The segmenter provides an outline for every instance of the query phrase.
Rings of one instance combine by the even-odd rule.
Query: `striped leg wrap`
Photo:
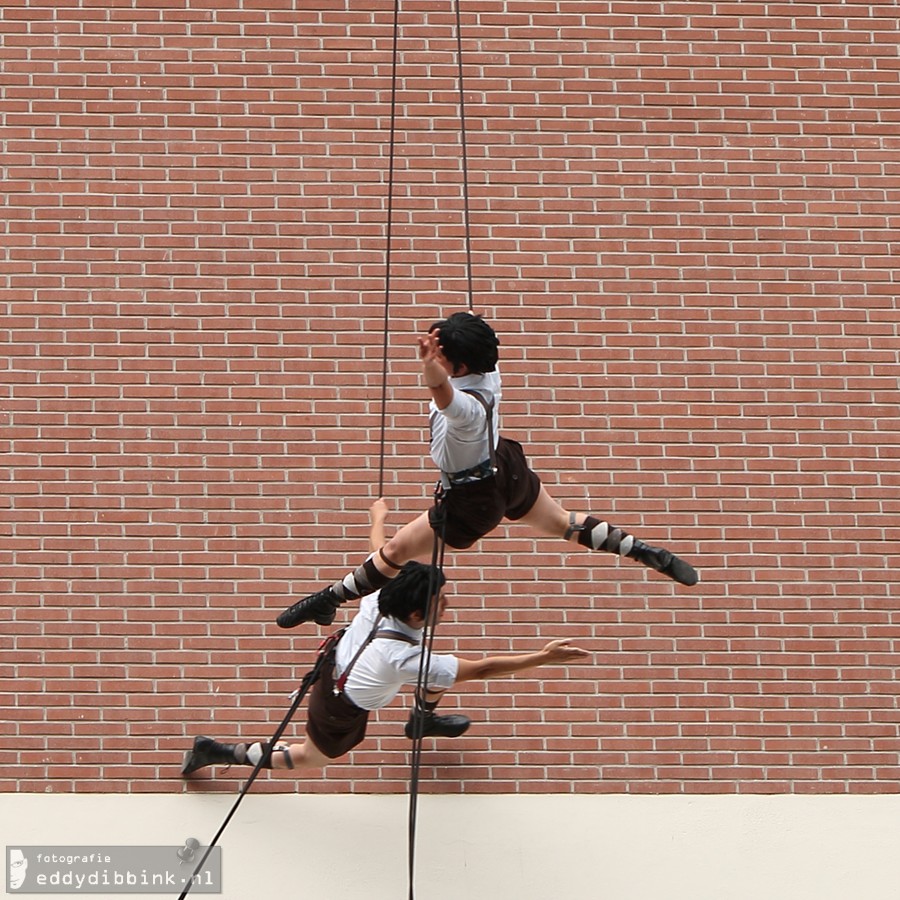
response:
[[[374,562],[374,554],[372,554],[360,567],[332,586],[334,593],[343,601],[354,599],[370,594],[381,588],[391,580],[391,576],[385,575],[378,569]],[[381,557],[393,568],[394,564],[387,560],[381,552]]]
[[[581,525],[575,525],[575,514],[570,512],[570,523],[565,536],[568,540],[573,534],[577,534],[578,543],[592,550],[601,550],[617,554],[621,556],[627,556],[634,544],[634,538],[626,532],[594,517],[589,515]]]
[[[255,742],[246,748],[245,759],[245,763],[249,765],[256,766],[268,748],[268,745],[261,742]],[[269,756],[268,765],[264,768],[275,768],[272,761],[275,753],[282,753],[287,769],[293,769],[294,765],[290,753],[289,746],[284,743],[279,743],[273,749],[273,756]]]

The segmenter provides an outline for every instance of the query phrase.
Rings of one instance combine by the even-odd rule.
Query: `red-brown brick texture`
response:
[[[697,562],[703,582],[685,590],[638,567],[505,527],[475,550],[447,557],[455,610],[438,634],[438,650],[474,653],[526,650],[565,636],[594,651],[593,664],[467,687],[452,702],[476,720],[469,736],[426,748],[423,789],[456,792],[895,792],[900,773],[897,688],[898,610],[898,237],[900,225],[900,36],[896,3],[600,2],[589,0],[461,0],[475,305],[502,333],[505,433],[522,440],[552,493],[573,509],[592,510]],[[181,753],[196,732],[255,739],[272,733],[319,641],[317,628],[280,632],[272,620],[287,602],[341,574],[367,550],[366,510],[378,487],[392,1],[156,0],[5,1],[0,12],[2,179],[0,298],[2,345],[2,789],[8,791],[178,791]],[[453,2],[404,0],[401,7],[385,486],[397,524],[426,508],[433,480],[413,339],[416,329],[467,302]],[[402,703],[378,715],[366,745],[326,779],[262,778],[258,790],[404,792],[408,770]],[[235,771],[186,789],[233,790]]]

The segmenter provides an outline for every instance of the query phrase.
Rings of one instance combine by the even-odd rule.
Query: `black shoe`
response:
[[[181,775],[186,776],[206,766],[217,764],[231,765],[243,762],[238,756],[237,751],[239,747],[243,749],[243,745],[229,744],[223,744],[204,736],[196,736],[192,749],[186,752],[184,757]]]
[[[472,722],[466,716],[458,715],[437,716],[433,711],[426,711],[423,716],[420,727],[422,737],[457,737],[464,733],[469,727]],[[413,711],[405,727],[405,736],[413,740],[417,733],[416,711]]]
[[[665,549],[650,546],[636,539],[627,556],[660,573],[686,586],[692,586],[698,583],[699,579],[698,573],[691,565]]]
[[[277,617],[276,622],[280,628],[291,628],[308,621],[315,621],[318,625],[329,626],[334,621],[337,607],[343,602],[333,590],[329,587],[298,601],[286,609]]]

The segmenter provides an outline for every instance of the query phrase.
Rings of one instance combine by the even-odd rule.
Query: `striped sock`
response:
[[[388,583],[393,576],[383,574],[374,563],[374,553],[361,566],[331,587],[332,591],[343,601],[355,599],[373,593]],[[382,558],[392,565],[382,553]]]
[[[256,742],[247,747],[244,761],[249,765],[256,766],[268,748],[268,743]],[[273,760],[274,754],[281,753],[288,769],[293,769],[294,765],[293,760],[290,754],[289,746],[283,742],[279,742],[275,747],[264,768],[274,769]]]
[[[570,526],[570,533],[577,532],[578,536],[578,543],[592,550],[601,550],[626,556],[632,548],[634,541],[633,536],[620,529],[589,515],[581,526]]]

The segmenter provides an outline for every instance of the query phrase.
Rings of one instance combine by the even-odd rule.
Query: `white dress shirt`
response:
[[[363,709],[372,710],[388,705],[404,685],[417,685],[422,651],[422,630],[412,628],[394,617],[384,617],[379,629],[399,632],[415,640],[415,645],[402,640],[379,638],[372,640],[353,665],[344,688],[344,693],[355,705]],[[376,621],[381,618],[378,609],[378,591],[361,599],[359,611],[337,645],[335,659],[335,681],[342,674],[372,630]],[[445,690],[455,683],[458,672],[458,660],[455,656],[431,654],[427,687],[434,690]]]
[[[499,406],[501,397],[501,380],[499,370],[490,373],[466,375],[449,379],[455,395],[446,409],[440,410],[432,400],[430,407],[431,444],[430,451],[432,459],[442,472],[453,473],[474,467],[490,458],[485,409],[475,396],[462,392],[464,388],[477,390],[488,404],[494,399],[493,416],[493,433],[495,449],[499,440],[500,428]]]

